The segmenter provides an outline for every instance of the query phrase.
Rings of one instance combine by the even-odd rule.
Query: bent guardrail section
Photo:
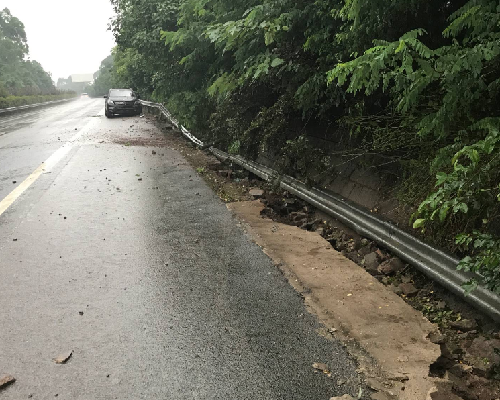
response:
[[[373,240],[417,268],[425,274],[465,300],[476,308],[489,315],[496,321],[500,321],[500,297],[485,288],[480,287],[466,296],[462,285],[468,281],[472,275],[456,269],[459,259],[431,246],[395,226],[388,221],[347,200],[336,194],[309,187],[294,178],[287,176],[281,176],[274,170],[252,161],[247,160],[240,156],[232,155],[210,146],[210,151],[219,158],[228,159],[267,181],[274,181],[279,180],[279,186],[340,221],[362,235]],[[164,114],[187,138],[200,147],[204,147],[204,143],[195,137],[184,127],[179,128],[179,124],[163,106],[155,103],[143,102],[145,105],[165,110]]]

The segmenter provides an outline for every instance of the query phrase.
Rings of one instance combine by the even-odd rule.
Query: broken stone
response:
[[[64,364],[71,358],[73,351],[71,350],[70,352],[64,353],[53,359],[57,364]]]
[[[356,400],[355,398],[347,394],[344,395],[340,397],[331,397],[330,400]]]
[[[14,383],[16,380],[13,376],[9,375],[2,375],[0,378],[0,390]]]
[[[319,219],[315,219],[315,220],[308,222],[307,222],[300,227],[303,229],[308,230],[312,230],[318,227],[318,225],[322,223],[323,222]]]
[[[324,228],[321,227],[317,229],[316,230],[315,232],[321,236],[325,235],[324,234]]]
[[[500,349],[500,339],[494,339],[488,340],[484,337],[478,337],[473,340],[471,346],[466,350],[465,361],[472,366],[475,373],[481,376],[485,376],[492,372],[496,365],[500,364],[500,355],[496,349]]]
[[[380,264],[377,269],[380,273],[387,275],[391,275],[396,273],[400,271],[404,268],[405,264],[398,258],[394,257]]]
[[[397,286],[393,285],[391,285],[390,288],[395,294],[400,295],[403,293],[402,289]]]
[[[432,343],[437,344],[441,344],[445,342],[446,338],[447,337],[438,332],[431,332],[428,336],[428,338]]]
[[[360,242],[361,246],[368,246],[370,245],[370,241],[368,239],[364,238],[362,238]]]
[[[368,244],[362,247],[358,250],[358,254],[362,257],[363,257],[372,252],[371,245]]]
[[[348,258],[357,264],[360,264],[362,261],[362,257],[360,257],[356,251],[353,251],[346,254],[347,258]]]
[[[454,364],[449,370],[449,372],[456,376],[461,377],[467,374],[468,373],[472,372],[472,367],[468,365],[464,364]]]
[[[475,320],[471,320],[463,319],[464,320],[454,321],[450,322],[449,324],[451,328],[459,330],[464,332],[476,329],[477,328],[477,324]]]
[[[325,363],[313,363],[312,366],[315,369],[321,371],[326,374],[330,373],[330,371],[328,367]]]
[[[380,249],[377,249],[376,252],[380,259],[381,260],[383,261],[387,259],[387,255],[383,253]]]
[[[378,272],[377,267],[378,267],[380,263],[378,254],[375,252],[373,252],[366,255],[363,260],[363,264],[368,271],[371,272]]]
[[[477,330],[473,330],[471,331],[466,332],[462,333],[459,333],[458,336],[461,340],[466,340],[475,337],[477,334],[478,333]]]
[[[409,283],[401,283],[399,286],[399,287],[402,291],[402,293],[408,297],[413,297],[417,295],[419,291],[413,284]]]
[[[447,305],[445,301],[438,301],[435,306],[435,308],[440,310],[445,309]]]
[[[253,196],[255,198],[259,198],[263,196],[264,195],[264,191],[262,189],[258,189],[254,188],[249,190],[249,195]]]

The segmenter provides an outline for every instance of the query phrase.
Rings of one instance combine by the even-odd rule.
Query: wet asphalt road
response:
[[[104,118],[102,100],[83,99],[55,107],[0,117],[0,202],[47,159],[52,160],[37,180],[0,216],[0,374],[7,373],[17,377],[17,382],[0,393],[2,399],[243,399],[325,399],[346,393],[357,394],[360,386],[356,366],[340,342],[320,336],[318,320],[306,311],[301,299],[258,246],[251,241],[224,206],[176,150],[155,147],[135,146],[137,138],[149,141],[162,136],[146,118]],[[313,371],[313,362],[326,362],[332,370],[332,377]],[[68,350],[75,351],[66,365],[55,364],[51,359]]]

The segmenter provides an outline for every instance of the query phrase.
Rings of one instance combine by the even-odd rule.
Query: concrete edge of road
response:
[[[58,100],[41,103],[31,104],[32,105],[27,105],[16,107],[12,107],[0,109],[0,114],[3,114],[12,113],[29,109],[43,107],[65,102],[68,102],[74,100],[79,97],[72,97],[74,98]]]
[[[174,118],[164,105],[147,101],[140,101],[145,106],[157,109],[188,139],[202,149],[207,148],[217,157],[230,160],[267,181],[278,182],[282,188],[290,192],[353,229],[358,233],[372,240],[391,251],[418,269],[431,279],[439,283],[463,300],[498,322],[500,321],[500,297],[487,289],[480,287],[468,295],[463,288],[464,284],[474,277],[481,279],[481,276],[457,270],[459,259],[439,249],[433,247],[400,229],[390,222],[347,200],[338,195],[314,188],[309,188],[301,182],[289,176],[282,176],[272,169],[239,156],[234,156],[206,144],[192,134]]]

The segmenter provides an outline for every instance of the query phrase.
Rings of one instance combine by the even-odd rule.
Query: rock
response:
[[[0,390],[14,383],[16,380],[13,376],[9,375],[3,375],[1,376],[0,377]]]
[[[317,229],[316,230],[315,232],[321,236],[325,235],[324,234],[324,228],[321,227]]]
[[[363,260],[363,264],[366,269],[370,272],[374,272],[376,273],[378,272],[377,268],[380,264],[378,255],[375,251],[364,256]]]
[[[312,366],[315,369],[321,371],[326,374],[330,373],[330,371],[328,367],[325,363],[313,363]]]
[[[369,245],[365,245],[358,250],[358,254],[362,257],[363,257],[372,252],[371,245],[367,244]]]
[[[446,338],[446,336],[438,332],[431,332],[428,336],[428,338],[432,343],[437,344],[441,344],[445,342]]]
[[[461,333],[460,332],[457,336],[462,340],[467,340],[476,337],[477,333],[478,333],[477,330],[472,330],[467,332]]]
[[[65,364],[71,357],[73,352],[72,350],[65,353],[64,353],[53,359],[57,364]]]
[[[303,221],[301,220],[307,219],[308,216],[307,213],[303,212],[293,212],[295,213],[291,213],[290,216],[293,221],[296,222]]]
[[[472,366],[475,373],[481,376],[485,376],[492,372],[493,368],[500,363],[500,354],[494,349],[500,349],[500,339],[494,339],[488,340],[483,337],[478,337],[473,340],[471,346],[466,350],[465,361]]]
[[[454,364],[448,371],[456,376],[461,377],[467,374],[468,373],[472,372],[472,367],[468,365],[464,364]]]
[[[451,328],[459,330],[465,332],[476,329],[477,328],[477,324],[475,320],[471,320],[463,319],[464,320],[454,321],[449,323],[449,324]]]
[[[381,260],[383,261],[387,259],[389,257],[379,249],[377,249],[376,252],[380,259]]]
[[[157,154],[155,150],[152,150],[152,154],[155,155]]]
[[[419,291],[413,284],[409,283],[401,283],[399,286],[399,287],[402,291],[402,293],[408,297],[413,297],[417,295]]]
[[[438,301],[435,306],[435,308],[441,310],[445,309],[447,305],[445,301]]]
[[[390,288],[395,294],[400,295],[403,293],[402,289],[397,286],[393,285],[391,285]]]
[[[402,283],[411,283],[412,279],[413,279],[411,275],[403,275],[401,278]]]
[[[340,397],[331,397],[330,400],[356,400],[355,398],[347,394],[344,395]]]
[[[357,255],[357,251],[359,248],[359,241],[358,241],[354,239],[350,239],[347,243],[346,248],[349,252],[355,252]]]
[[[362,260],[362,256],[361,258],[356,251],[354,251],[348,252],[348,248],[346,251],[346,257],[348,258],[357,264],[361,264]]]
[[[380,264],[377,269],[380,273],[387,275],[391,275],[402,270],[403,269],[405,265],[399,258],[394,257]]]
[[[302,229],[311,231],[317,229],[322,222],[320,219],[316,219],[312,221],[306,221],[299,227]]]
[[[264,194],[264,190],[256,188],[254,188],[249,190],[249,195],[253,196],[255,198],[259,198],[263,196]]]

